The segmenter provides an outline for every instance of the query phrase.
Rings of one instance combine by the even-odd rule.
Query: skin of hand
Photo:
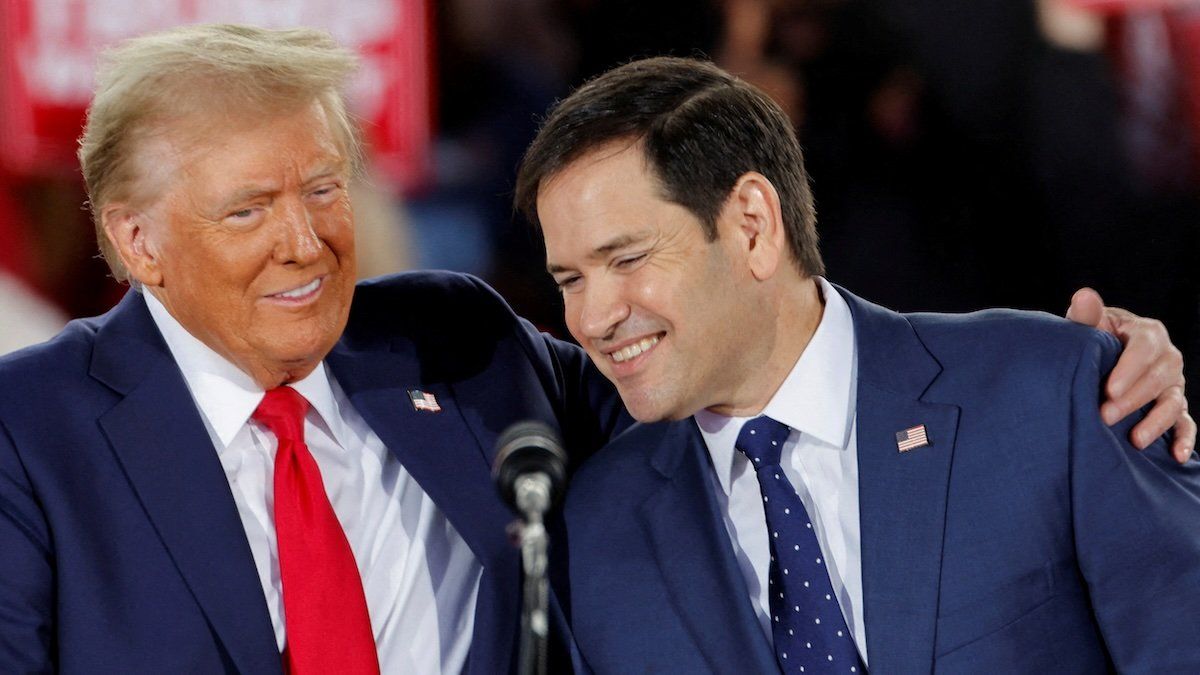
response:
[[[1173,428],[1175,433],[1171,451],[1176,460],[1182,464],[1192,456],[1198,426],[1189,413],[1184,393],[1183,360],[1180,350],[1173,345],[1163,324],[1155,319],[1143,318],[1123,309],[1105,306],[1099,294],[1089,287],[1075,292],[1066,315],[1067,319],[1105,331],[1118,338],[1124,346],[1123,354],[1106,381],[1105,392],[1107,399],[1101,406],[1101,416],[1106,424],[1113,424],[1153,400],[1154,406],[1143,420],[1132,429],[1130,441],[1140,449],[1144,449],[1169,428]]]

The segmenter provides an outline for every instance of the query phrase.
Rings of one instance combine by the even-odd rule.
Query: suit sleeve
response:
[[[1096,336],[1083,353],[1074,377],[1071,409],[1071,493],[1075,542],[1080,568],[1086,580],[1095,615],[1118,672],[1200,672],[1200,644],[1195,635],[1200,609],[1200,463],[1194,458],[1182,467],[1171,459],[1165,437],[1140,453],[1128,443],[1129,428],[1138,421],[1139,414],[1109,429],[1097,416],[1102,377],[1115,363],[1119,346],[1107,336]]]
[[[54,670],[51,656],[53,637],[53,569],[49,531],[12,439],[7,430],[0,421],[0,673],[48,673]]]
[[[632,423],[613,386],[599,371],[581,348],[538,331],[523,318],[520,323],[527,339],[535,344],[538,351],[547,354],[551,376],[559,393],[559,419],[564,435],[564,440],[571,453],[570,463],[574,468]]]
[[[598,370],[580,347],[544,334],[528,321],[516,315],[503,298],[493,289],[474,277],[460,275],[475,288],[474,302],[478,315],[489,317],[504,328],[505,340],[512,337],[520,347],[539,378],[541,388],[548,396],[560,427],[572,470],[633,422],[621,402],[614,387]]]

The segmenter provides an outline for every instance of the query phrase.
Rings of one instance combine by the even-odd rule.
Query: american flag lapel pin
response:
[[[438,403],[435,396],[430,393],[415,389],[409,389],[408,394],[414,410],[421,412],[431,412],[436,413],[441,412],[442,408]]]
[[[927,435],[925,425],[921,424],[902,431],[898,431],[895,435],[898,451],[902,453],[915,449],[925,447],[931,445]]]

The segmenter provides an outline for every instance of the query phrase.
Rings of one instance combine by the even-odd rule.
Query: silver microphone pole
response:
[[[518,510],[523,514],[525,521],[519,532],[519,541],[524,573],[524,596],[518,672],[524,675],[544,675],[547,671],[546,655],[549,625],[548,614],[548,582],[546,574],[548,562],[548,537],[543,520],[543,515],[550,507],[550,479],[545,473],[537,472],[518,477],[514,486]]]
[[[522,560],[523,576],[523,606],[517,671],[522,675],[545,675],[547,668],[547,651],[549,630],[547,569],[549,540],[544,518],[564,490],[566,481],[566,456],[557,433],[544,423],[537,421],[524,421],[511,426],[499,437],[492,475],[503,498],[521,517],[512,525]]]

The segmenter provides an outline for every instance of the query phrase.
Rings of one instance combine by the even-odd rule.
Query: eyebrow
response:
[[[238,205],[242,203],[256,199],[264,195],[268,195],[277,192],[276,188],[260,185],[256,185],[239,190],[221,203],[216,209],[215,215],[221,215]]]
[[[640,233],[636,234],[628,234],[620,235],[608,241],[594,249],[588,254],[587,258],[593,260],[602,258],[616,251],[623,249],[640,242],[648,238],[648,233]],[[570,268],[548,262],[546,270],[552,275],[570,270]]]
[[[316,181],[331,177],[344,171],[346,164],[346,160],[338,160],[338,161],[320,165],[317,169],[307,176],[304,181],[304,185],[310,184]]]
[[[278,187],[263,185],[253,185],[237,191],[227,199],[223,201],[218,210],[222,214],[242,203],[256,199],[265,195],[269,195],[278,191]],[[307,186],[314,182],[331,177],[342,171],[345,165],[344,160],[321,165],[304,179],[303,185]]]

